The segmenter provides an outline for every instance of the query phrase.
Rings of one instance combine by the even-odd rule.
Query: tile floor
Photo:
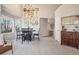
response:
[[[13,51],[14,51],[13,55],[79,55],[79,49],[78,49],[71,47],[58,44],[57,40],[56,42],[52,37],[41,37],[40,41],[36,40],[29,42],[26,41],[22,44],[21,40],[15,41],[17,40],[14,41],[13,46]],[[11,55],[12,54],[11,51],[9,51],[3,54],[4,55]]]

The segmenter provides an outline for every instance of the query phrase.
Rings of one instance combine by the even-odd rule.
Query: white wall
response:
[[[10,10],[8,12],[15,15],[16,16],[17,15],[18,16],[22,16],[22,9],[20,4],[2,4],[2,6],[3,6],[5,10]]]
[[[75,4],[71,5],[73,4],[66,4],[68,5],[64,4],[66,5],[62,5],[56,10],[55,15],[55,33],[54,31],[55,36],[55,40],[59,41],[60,44],[61,42],[61,17],[70,16],[75,15],[79,15],[79,5]]]
[[[56,4],[33,4],[33,7],[38,8],[39,8],[38,15],[38,17],[43,18],[53,18],[54,17],[54,13],[57,8],[58,6],[59,8],[59,3],[58,5]]]

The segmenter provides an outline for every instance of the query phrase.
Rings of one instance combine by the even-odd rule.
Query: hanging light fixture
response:
[[[24,6],[23,4],[23,12],[24,22],[27,24],[28,28],[29,28],[32,23],[33,26],[34,22],[32,21],[35,21],[37,17],[37,14],[39,10],[39,8],[36,8],[29,4],[25,4]]]
[[[36,17],[38,10],[39,12],[39,8],[36,8],[29,4],[25,4],[24,7],[23,12],[24,10],[24,16],[26,19],[30,19],[31,20],[35,15]]]

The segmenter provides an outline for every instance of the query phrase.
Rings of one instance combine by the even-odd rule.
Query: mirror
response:
[[[66,17],[62,17],[62,31],[79,31],[79,16],[68,16]]]

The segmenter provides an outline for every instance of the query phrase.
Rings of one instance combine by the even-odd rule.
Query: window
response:
[[[0,33],[3,33],[12,32],[12,18],[11,18],[7,16],[1,16],[0,19]]]

